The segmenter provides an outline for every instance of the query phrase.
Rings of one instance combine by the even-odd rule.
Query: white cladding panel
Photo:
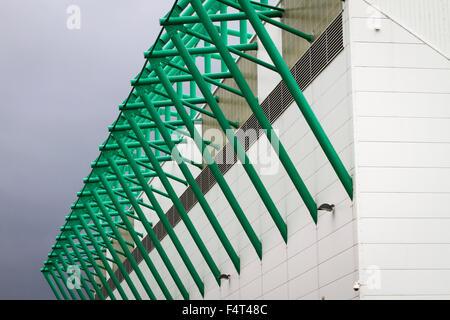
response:
[[[355,203],[357,210],[357,220],[360,279],[363,284],[360,291],[360,299],[391,298],[448,298],[450,294],[450,262],[448,258],[450,238],[448,234],[450,211],[450,121],[449,117],[450,93],[450,62],[435,48],[448,50],[448,35],[444,42],[429,34],[447,32],[450,24],[443,25],[442,20],[449,7],[449,1],[416,1],[352,0],[347,2],[350,18],[351,55],[355,133]],[[383,12],[377,12],[368,2],[376,4]],[[372,20],[374,16],[378,17],[376,23]]]
[[[450,59],[450,1],[446,0],[367,0],[367,3],[370,3],[388,16],[424,41],[438,50]],[[369,8],[369,12],[372,12]]]

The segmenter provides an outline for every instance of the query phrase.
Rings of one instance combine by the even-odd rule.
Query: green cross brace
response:
[[[157,75],[160,79],[168,94],[172,98],[174,105],[184,122],[192,137],[194,137],[194,142],[201,152],[207,164],[224,194],[231,206],[254,248],[259,258],[262,259],[262,245],[234,195],[206,146],[186,111],[180,102],[171,84],[168,80],[167,77],[159,63],[161,61],[156,61],[151,59],[150,62]],[[144,95],[142,95],[145,104],[147,99],[147,105],[150,106],[150,100]]]
[[[221,56],[234,76],[237,85],[244,94],[244,96],[253,113],[264,131],[274,150],[277,153],[282,164],[306,205],[314,221],[317,222],[317,206],[312,196],[304,183],[281,142],[280,142],[269,121],[263,111],[246,80],[230,53],[226,45],[220,41],[220,36],[214,26],[207,13],[199,0],[190,0],[191,4],[198,15],[203,21],[203,25],[218,49]]]
[[[129,300],[125,292],[112,269],[109,264],[91,232],[88,227],[86,221],[82,215],[79,215],[78,218],[96,251],[108,273],[110,277],[114,283],[119,293],[123,300]],[[103,241],[105,241],[105,245],[107,246],[109,251],[120,271],[122,272],[123,269],[118,266],[123,264],[121,264],[116,252],[109,242],[108,238],[102,234]],[[75,227],[74,229],[76,232],[78,240],[83,243],[83,241],[77,229]]]
[[[41,272],[48,283],[57,300],[61,300],[61,296],[60,295],[57,291],[48,275],[48,271],[46,271],[43,269],[41,269]]]
[[[162,183],[169,194],[178,212],[182,214],[182,218],[188,219],[188,223],[192,224],[184,208],[161,167],[155,160],[155,157],[148,145],[143,140],[143,134],[137,126],[133,116],[125,112],[125,116],[130,124],[135,134],[142,143],[142,147],[145,153],[152,163],[154,163],[154,167]],[[239,258],[233,248],[205,199],[204,206],[206,203],[206,210],[203,208],[206,215],[216,233],[228,254],[229,254],[231,260],[237,265],[235,269],[239,270]],[[189,170],[183,161],[179,166],[190,186],[194,185],[198,186]],[[139,170],[133,160],[129,151],[123,143],[122,141],[122,151],[129,161],[130,165],[135,172]],[[220,274],[217,274],[218,268],[214,265],[211,269],[217,281]],[[167,132],[161,134],[167,139],[168,134]],[[165,130],[164,125],[161,129]],[[200,190],[203,200],[204,198]],[[153,110],[155,114],[157,112]]]
[[[71,230],[74,235],[80,243],[82,249],[85,254],[92,265],[95,271],[96,275],[100,280],[103,286],[107,292],[111,300],[117,300],[108,282],[99,268],[103,268],[107,273],[108,271],[105,266],[101,267],[94,258],[90,250],[89,251],[86,244],[84,241],[80,241],[80,236],[76,228],[72,228],[75,230]],[[76,252],[79,252],[77,247],[73,241],[72,237],[70,235],[66,237],[68,241],[71,245],[73,249],[76,249]],[[101,257],[99,257],[99,261],[103,261]],[[101,298],[103,296],[103,292],[99,297]],[[107,257],[102,257],[105,258]]]
[[[220,126],[225,133],[228,140],[231,144],[243,167],[261,198],[277,227],[284,241],[287,242],[287,226],[280,214],[269,194],[267,190],[264,186],[257,172],[251,163],[244,149],[234,133],[226,118],[217,102],[208,88],[199,71],[194,61],[187,51],[185,46],[183,44],[177,30],[169,27],[170,28],[166,28],[174,43],[184,60],[187,67],[195,79],[202,93],[205,97]]]
[[[98,219],[87,201],[84,204],[86,209],[101,235],[108,249],[125,279],[131,291],[137,300],[142,300],[141,296],[137,290],[128,273],[112,245],[109,240],[105,232],[101,226]],[[108,220],[111,230],[118,240],[118,242],[124,253],[131,263],[137,264],[132,256],[127,244],[126,244],[108,212],[102,203],[100,198],[94,189],[92,187],[91,191],[95,200],[99,205],[99,207],[104,217]],[[144,285],[146,281],[139,278],[140,282]],[[151,299],[153,297],[149,295]],[[138,271],[136,273],[138,276]],[[139,270],[139,268],[135,268]]]

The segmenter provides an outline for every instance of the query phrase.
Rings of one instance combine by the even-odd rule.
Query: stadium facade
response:
[[[239,0],[179,0],[161,21],[162,32],[145,54],[145,65],[133,81],[129,97],[119,106],[120,112],[91,170],[41,271],[58,299],[361,299],[450,298],[450,2],[442,0],[284,0],[280,2]]]

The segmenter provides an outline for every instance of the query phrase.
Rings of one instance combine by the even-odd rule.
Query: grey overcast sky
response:
[[[118,116],[118,105],[125,99],[130,89],[130,81],[140,70],[144,61],[143,53],[154,41],[160,29],[158,19],[169,11],[174,1],[148,0],[0,0],[0,210],[0,299],[54,299],[50,289],[39,271],[81,186],[82,180],[90,172],[90,163],[98,154],[98,146],[107,138],[107,128]],[[69,15],[65,11],[69,5],[77,5],[81,10],[81,30],[67,30],[66,22]]]

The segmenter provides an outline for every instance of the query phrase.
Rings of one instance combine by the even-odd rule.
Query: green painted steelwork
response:
[[[78,300],[76,297],[74,292],[70,289],[69,288],[67,284],[67,277],[65,276],[63,271],[60,266],[58,261],[55,259],[50,259],[49,261],[51,262],[58,274],[60,279],[70,296],[73,300]],[[56,254],[54,253],[53,253],[49,256],[55,258]]]
[[[136,299],[142,298],[124,265],[126,259],[151,300],[157,298],[134,256],[133,250],[140,254],[162,294],[161,298],[172,299],[175,295],[169,291],[168,276],[172,279],[182,298],[189,299],[190,290],[197,288],[203,297],[205,293],[204,279],[212,274],[218,286],[222,263],[210,251],[176,190],[175,184],[181,184],[190,188],[236,271],[240,273],[240,258],[206,198],[200,184],[194,177],[194,172],[207,166],[235,215],[257,255],[262,258],[262,244],[235,195],[225,179],[209,148],[219,150],[222,146],[201,136],[196,128],[205,117],[212,118],[220,127],[283,238],[287,242],[287,225],[235,133],[240,124],[226,116],[215,90],[242,97],[266,134],[287,173],[316,223],[317,219],[317,205],[289,156],[279,140],[237,62],[242,59],[279,73],[351,199],[354,193],[352,180],[313,112],[266,29],[266,23],[310,42],[314,40],[313,36],[276,20],[283,17],[287,10],[268,4],[268,0],[180,0],[175,2],[170,12],[161,20],[162,30],[155,42],[144,54],[146,61],[140,72],[131,82],[132,88],[127,98],[119,107],[119,118],[108,128],[110,135],[100,147],[100,155],[91,165],[92,171],[84,180],[84,185],[71,209],[42,270],[43,275],[57,299],[76,299],[74,291],[67,288],[67,279],[63,272],[69,265],[78,265],[83,272],[80,281],[86,295],[80,289],[75,290],[81,299],[115,299],[115,289],[123,300],[129,298],[112,268],[114,264],[125,280],[125,285]],[[143,208],[148,209],[162,225],[181,260],[192,279],[194,286],[182,281],[174,264],[175,259],[164,250],[161,235],[156,233]],[[162,197],[171,203],[187,229],[190,239],[180,238],[157,198]],[[204,165],[180,153],[180,145],[185,146],[190,139],[203,157]],[[206,267],[199,269],[184,246],[191,238]],[[149,239],[166,268],[157,268],[143,242],[144,237]],[[259,50],[258,44],[264,47],[273,63],[263,61],[247,52]],[[170,172],[168,163],[173,162],[177,165],[182,176]],[[146,235],[135,230],[135,223],[141,223]],[[237,86],[231,86],[228,79],[233,79]],[[257,35],[259,41],[248,41]]]
[[[101,300],[105,299],[104,295],[99,287],[85,261],[82,257],[77,247],[75,246],[71,237],[65,237],[64,235],[64,239],[67,239],[68,245],[72,250],[73,253],[80,263],[81,267],[84,271],[96,293]],[[66,256],[70,254],[68,249],[64,243],[63,245],[62,245],[66,253]],[[92,267],[95,269],[96,262],[91,262]],[[90,299],[95,299],[95,297],[94,297]],[[98,272],[97,274],[97,275],[101,272]]]
[[[61,262],[61,263],[66,271],[67,274],[68,270],[68,265],[60,252],[57,253],[58,257],[58,261]],[[81,300],[86,300],[86,298],[81,289],[75,287],[75,289]],[[79,279],[84,288],[86,289],[85,286],[86,285],[83,277],[79,277],[81,278]],[[67,278],[66,283],[68,285],[67,281],[69,280]],[[67,257],[68,260],[71,257]]]
[[[125,279],[129,287],[136,299],[140,300],[141,296],[137,290],[121,260],[117,254],[117,250],[113,248],[111,243],[103,228],[101,226],[99,221],[88,202],[85,202],[84,205],[87,211],[95,225],[97,230],[99,231],[104,242],[112,256]],[[137,263],[132,256],[129,248],[129,244],[126,243],[114,223],[107,209],[102,203],[101,199],[94,189],[92,189],[93,197],[99,205],[101,211],[108,222],[110,230],[113,232],[125,256],[129,259],[130,263],[137,267]],[[112,193],[106,180],[104,177],[103,173],[99,173],[100,177],[102,179],[103,187],[108,188],[107,192],[114,202],[115,197]],[[137,268],[136,273],[142,284],[146,283],[145,279],[139,268]],[[146,291],[150,298],[155,298],[152,291],[147,285]],[[121,218],[124,219],[124,218],[121,214]],[[125,218],[129,223],[128,218]],[[128,225],[129,228],[132,225]]]
[[[220,36],[215,28],[206,11],[199,0],[192,0],[191,3],[194,9],[200,17],[202,17],[204,27],[216,45],[223,59],[232,73],[234,74],[236,83],[243,93],[248,104],[261,126],[279,157],[281,162],[305,203],[309,210],[315,222],[317,222],[317,207],[313,198],[297,171],[292,161],[288,155],[285,149],[279,140],[276,134],[253,93],[245,78],[239,69],[235,61],[225,45],[220,40]]]
[[[190,259],[184,249],[166,217],[164,215],[163,211],[155,197],[154,193],[155,189],[150,188],[147,183],[142,184],[143,189],[161,220],[165,225],[166,229],[169,229],[172,240],[175,246],[179,251],[180,255],[185,263],[186,266],[191,273],[194,280],[198,285],[200,290],[202,291],[204,287],[202,282]],[[171,273],[174,280],[183,296],[188,300],[188,293],[180,278],[176,272],[172,264],[153,231],[152,226],[147,220],[143,212],[133,197],[129,188],[127,188],[128,195],[133,198],[132,203],[135,210],[148,233],[151,237],[156,247],[167,267]],[[139,170],[136,170],[137,179],[143,179],[142,174]],[[112,166],[116,173],[119,172],[117,166],[110,161]],[[135,167],[135,163],[130,163],[131,167]],[[121,140],[117,140],[118,143],[121,144]]]
[[[48,283],[57,300],[61,300],[61,297],[48,275],[49,272],[47,271],[43,268],[42,270],[41,268],[41,272]]]
[[[117,300],[108,282],[99,268],[103,268],[107,272],[107,267],[101,267],[94,258],[90,250],[89,251],[86,244],[84,240],[79,240],[80,246],[82,251],[86,256],[94,269],[96,275],[100,280],[108,295],[111,300]],[[74,251],[79,253],[81,255],[79,248],[75,244],[70,234],[67,239]],[[76,231],[69,230],[73,232],[76,238],[81,239]],[[101,297],[105,298],[102,292],[101,296],[99,293],[98,295],[101,299]],[[99,258],[101,261],[103,259]],[[73,229],[76,230],[76,228]],[[121,290],[118,291],[121,292]]]
[[[180,153],[171,139],[169,131],[164,126],[162,121],[158,116],[157,112],[151,104],[148,105],[148,110],[154,119],[163,138],[166,142],[174,158],[185,178],[193,190],[200,204],[212,226],[219,238],[238,272],[240,271],[239,257],[238,256],[224,232],[213,212],[211,208],[204,197],[204,196],[187,165],[185,164],[184,160],[180,155]],[[127,117],[136,135],[139,139],[143,139],[142,134],[138,128],[134,126],[134,119],[131,117]],[[146,154],[150,157],[152,157],[152,152],[143,142],[142,146]],[[142,100],[146,99],[144,95]],[[164,217],[162,221],[165,221]]]
[[[167,28],[170,35],[181,56],[182,56],[187,67],[195,79],[198,86],[208,102],[210,107],[221,127],[234,149],[234,151],[237,155],[249,177],[273,219],[285,242],[287,242],[287,227],[273,201],[263,184],[258,174],[249,159],[243,147],[234,133],[225,116],[221,110],[218,102],[214,99],[212,94],[190,54],[189,54],[180,37],[176,29]]]
[[[54,282],[57,286],[61,294],[64,299],[65,300],[69,300],[69,297],[68,297],[66,292],[59,281],[52,268],[50,267],[48,267],[50,273],[52,277]]]
[[[334,169],[347,192],[350,198],[353,198],[353,184],[352,179],[343,164],[322,127],[313,112],[309,104],[304,96],[290,71],[276,47],[274,43],[249,0],[238,0],[243,10],[246,14],[256,33],[263,44],[273,62],[277,68],[279,73],[289,89],[306,120]]]
[[[84,278],[80,273],[80,281],[82,286],[89,298],[89,299],[93,300],[94,296],[92,295],[91,290],[86,283],[86,282]],[[69,263],[74,267],[75,263],[67,249],[64,244],[57,244],[56,247],[61,247]],[[60,260],[66,270],[66,272],[68,272],[68,268],[69,266],[64,258],[61,253],[58,253],[59,260]],[[79,295],[82,300],[86,300],[85,296],[84,295],[81,291],[82,290],[77,289],[77,291]]]
[[[121,285],[103,253],[91,232],[83,216],[79,214],[78,218],[84,230],[88,236],[91,244],[93,245],[98,256],[101,260],[110,277],[118,289],[119,293],[123,300],[129,300],[124,290]],[[122,265],[123,266],[114,249],[109,245],[109,239],[106,243],[111,255],[115,261],[116,265]],[[84,242],[79,233],[76,227],[73,228],[80,243],[84,243]],[[123,268],[118,267],[122,273]],[[87,247],[84,252],[88,252]],[[102,234],[103,240],[105,238]],[[127,278],[124,276],[126,280]]]

